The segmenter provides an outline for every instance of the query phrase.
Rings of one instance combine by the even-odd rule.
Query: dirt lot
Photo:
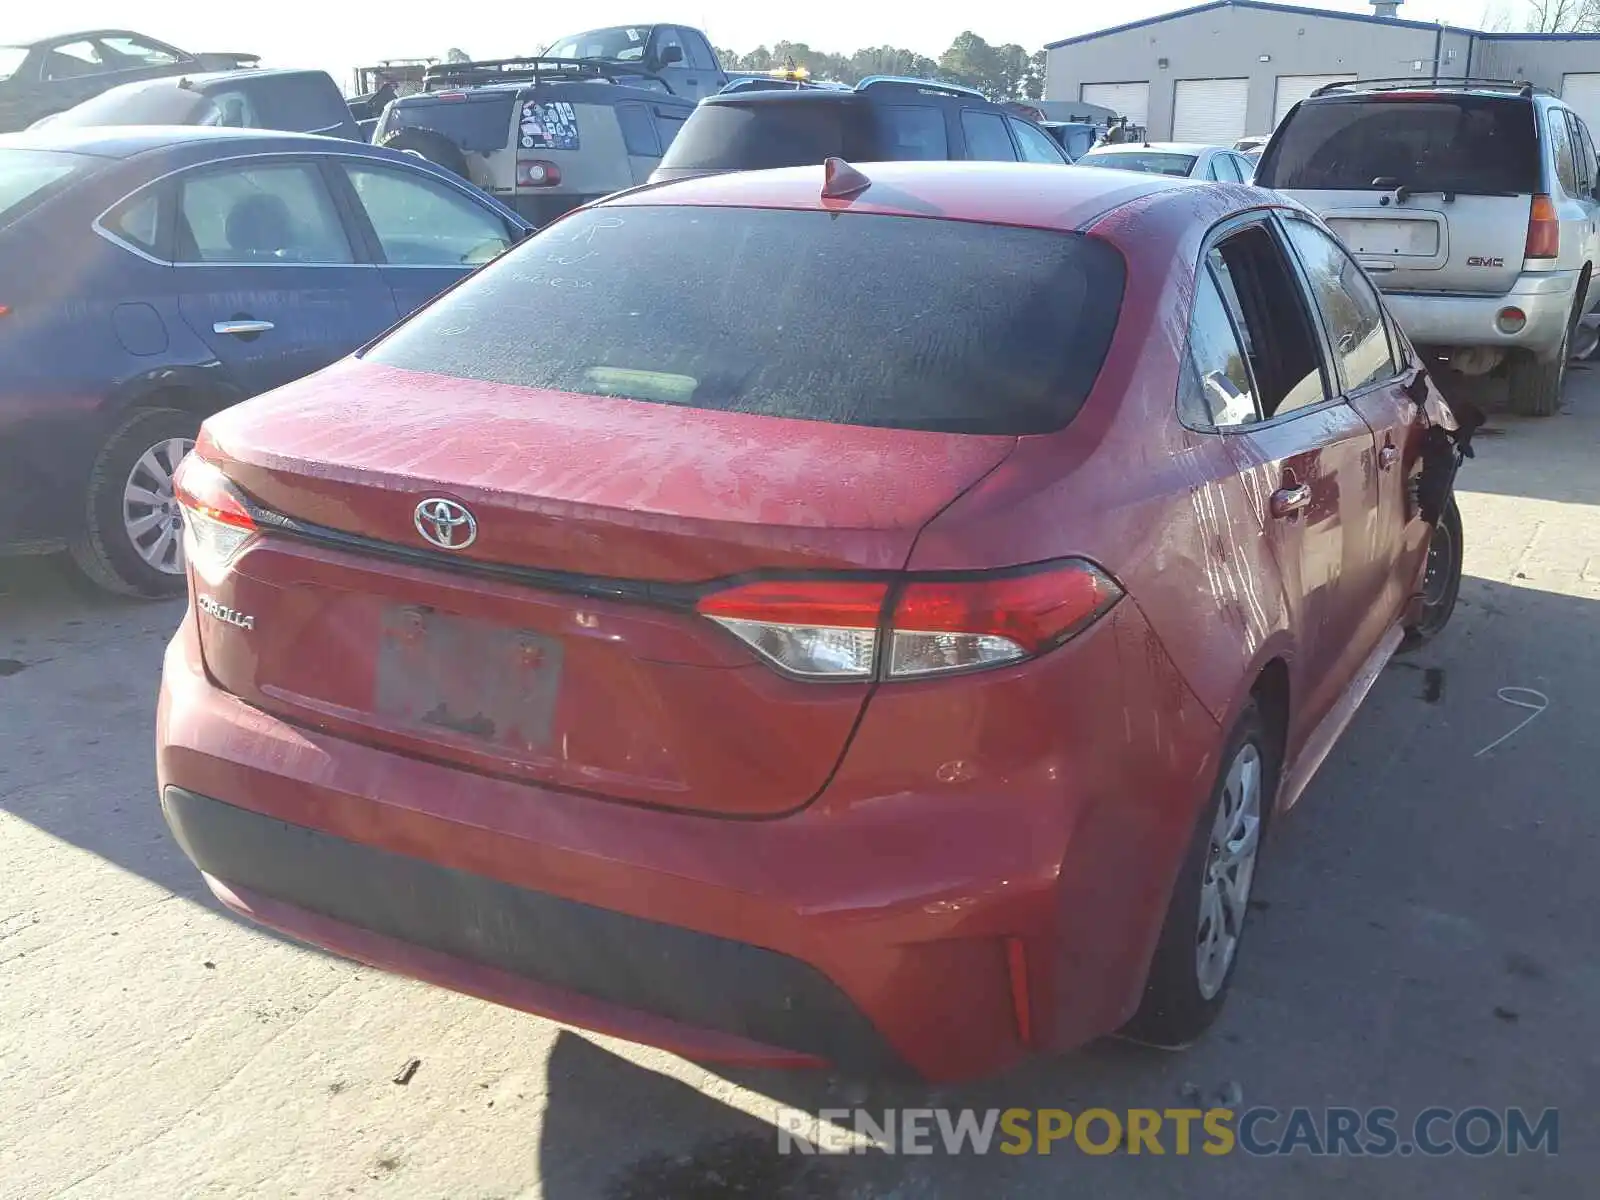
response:
[[[1600,372],[1577,373],[1568,414],[1541,423],[1499,417],[1463,477],[1468,575],[1454,626],[1421,658],[1391,667],[1300,806],[1275,831],[1232,1004],[1216,1031],[1188,1053],[1168,1056],[1112,1042],[963,1089],[859,1088],[811,1075],[720,1073],[348,964],[247,927],[219,911],[163,828],[153,788],[152,713],[160,653],[180,608],[80,599],[46,563],[0,562],[0,1197],[371,1196],[465,1198],[1017,1197],[1575,1197],[1596,1195],[1600,1062],[1593,1031],[1600,1006],[1600,735]],[[1560,1154],[1422,1159],[1087,1156],[777,1158],[771,1124],[775,1104],[1105,1108],[1180,1106],[1196,1094],[1255,1105],[1560,1108]],[[1549,708],[1497,748],[1478,754],[1530,714],[1496,696],[1503,687],[1537,688]],[[393,1082],[410,1059],[422,1060],[407,1084]]]

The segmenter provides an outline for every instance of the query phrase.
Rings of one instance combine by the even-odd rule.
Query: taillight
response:
[[[187,555],[190,562],[201,571],[224,566],[258,530],[256,523],[236,491],[220,469],[191,452],[181,463],[174,479],[174,492],[182,510],[188,535]]]
[[[518,185],[534,187],[550,187],[559,186],[561,182],[561,172],[556,164],[542,160],[519,159],[516,164],[516,177]]]
[[[721,624],[779,670],[804,678],[841,680],[906,679],[969,671],[1015,663],[1046,653],[1089,626],[1123,595],[1119,586],[1096,567],[1084,560],[1068,559],[1008,571],[909,576],[896,582],[817,578],[758,581],[710,593],[698,602],[697,611]]]
[[[1526,238],[1525,258],[1556,258],[1559,254],[1559,220],[1553,200],[1546,193],[1533,196]]]

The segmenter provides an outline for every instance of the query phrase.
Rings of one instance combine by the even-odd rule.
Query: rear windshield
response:
[[[708,170],[750,170],[819,163],[834,155],[859,162],[875,159],[865,106],[835,101],[816,103],[770,101],[744,104],[716,103],[699,105],[660,162],[662,168]]]
[[[1125,278],[1122,257],[1107,243],[1081,235],[909,217],[779,210],[642,206],[590,209],[558,222],[422,311],[367,353],[369,361],[419,371],[575,393],[866,426],[1016,435],[1060,429],[1076,414],[1100,369],[1118,317]]]
[[[473,95],[457,99],[406,100],[388,105],[375,133],[374,142],[389,133],[403,128],[426,129],[442,134],[464,150],[486,152],[504,149],[507,145],[516,92],[508,90],[491,94]]]
[[[82,156],[62,152],[0,148],[0,226],[19,215],[29,203],[41,198],[47,189],[66,180],[76,173],[87,170],[95,160]]]
[[[1542,191],[1532,104],[1518,97],[1444,96],[1429,94],[1422,97],[1363,97],[1358,100],[1326,100],[1302,104],[1275,137],[1257,170],[1256,183],[1264,187],[1313,190],[1409,189],[1473,194],[1528,193]]]
[[[1079,160],[1078,165],[1187,177],[1197,161],[1197,156],[1162,152],[1119,152],[1100,155],[1090,153]]]

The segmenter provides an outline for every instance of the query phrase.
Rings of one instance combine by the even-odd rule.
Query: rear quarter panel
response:
[[[1072,555],[1088,557],[1113,574],[1146,616],[1172,661],[1208,712],[1222,721],[1238,710],[1259,666],[1275,654],[1291,653],[1282,580],[1263,530],[1266,498],[1252,477],[1241,477],[1220,436],[1187,430],[1177,419],[1178,362],[1187,340],[1195,264],[1207,229],[1231,212],[1260,205],[1260,194],[1238,185],[1212,185],[1151,196],[1115,211],[1091,230],[1119,246],[1129,266],[1123,314],[1096,387],[1073,423],[1058,433],[1023,439],[1011,458],[930,525],[917,543],[910,566],[915,569],[1014,564]]]

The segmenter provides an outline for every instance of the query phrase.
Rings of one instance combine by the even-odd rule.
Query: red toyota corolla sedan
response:
[[[180,476],[193,604],[166,656],[158,729],[161,800],[174,834],[224,903],[257,921],[350,957],[518,1008],[710,1060],[961,1078],[1114,1031],[1170,1046],[1198,1037],[1220,1008],[1234,967],[1263,831],[1301,792],[1392,652],[1443,627],[1459,585],[1460,525],[1449,491],[1467,439],[1363,274],[1313,216],[1262,191],[1100,171],[970,163],[830,164],[726,176],[628,192],[560,220],[345,363],[210,418]]]

